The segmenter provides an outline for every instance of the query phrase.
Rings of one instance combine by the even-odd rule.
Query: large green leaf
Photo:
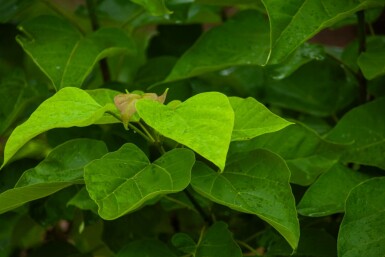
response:
[[[288,241],[292,248],[296,248],[299,240],[299,225],[296,211],[294,198],[289,184],[290,172],[283,159],[276,155],[266,150],[260,149],[246,153],[235,154],[230,157],[223,173],[216,172],[204,164],[199,162],[193,168],[191,184],[195,190],[204,196],[213,201],[239,211],[256,215],[270,224]]]
[[[152,239],[148,239],[144,240],[140,240],[136,241],[130,243],[117,253],[116,257],[134,257],[145,256],[152,257],[150,256],[163,257],[176,257],[176,256],[165,244],[158,240]]]
[[[174,108],[160,104],[159,102],[147,100],[141,100],[136,103],[136,107],[140,117],[150,126],[163,135],[189,147],[216,165],[223,171],[224,168],[228,149],[230,142],[234,121],[234,113],[227,97],[221,93],[215,92],[197,94]]]
[[[42,103],[32,114],[29,119],[14,130],[8,140],[4,150],[4,160],[2,168],[22,146],[34,137],[48,130],[55,128],[66,128],[75,126],[82,127],[93,124],[103,117],[104,113],[108,111],[115,111],[116,108],[112,102],[103,106],[99,105],[91,96],[81,89],[68,87],[59,91],[53,96]]]
[[[178,61],[165,81],[170,81],[182,79],[199,75],[204,73],[223,69],[227,67],[238,65],[261,65],[265,63],[269,49],[268,42],[268,29],[267,20],[262,15],[255,11],[246,11],[240,13],[233,18],[222,25],[212,29],[205,33]]]
[[[342,151],[342,146],[325,141],[315,132],[308,128],[297,124],[295,124],[273,133],[262,135],[251,140],[232,143],[228,154],[247,152],[260,148],[267,149],[279,155],[286,160],[286,162],[291,172],[290,182],[301,185],[309,185],[322,173],[326,171],[337,162]]]
[[[278,80],[270,78],[266,82],[265,91],[266,91],[264,100],[269,103],[282,107],[300,112],[322,117],[334,115],[340,110],[352,102],[356,98],[357,86],[354,80],[346,76],[346,71],[338,64],[334,60],[326,59],[322,61],[312,61],[302,66],[288,77],[284,79]]]
[[[385,74],[385,37],[377,37],[371,38],[370,47],[368,47],[367,51],[362,53],[361,54],[358,59],[358,64],[362,71],[365,77],[370,80]]]
[[[57,90],[64,87],[81,87],[83,82],[99,59],[115,54],[130,51],[134,51],[135,47],[131,38],[127,36],[124,31],[116,28],[103,28],[85,37],[75,28],[71,24],[66,21],[54,16],[40,16],[20,25],[19,28],[24,34],[24,36],[18,36],[17,40],[32,59],[50,79]]]
[[[351,144],[343,155],[342,158],[343,161],[380,167],[380,168],[385,169],[385,121],[383,113],[381,110],[385,110],[385,98],[382,98],[355,108],[348,112],[329,133],[326,138],[333,141]]]
[[[107,146],[101,141],[86,139],[76,139],[68,141],[57,147],[37,166],[24,172],[14,188],[8,190],[0,194],[0,213],[6,212],[22,205],[27,202],[47,196],[56,192],[64,188],[77,183],[83,183],[83,167],[91,161],[101,157],[107,152]]]
[[[315,183],[311,185],[305,193],[297,207],[298,212],[302,215],[310,216],[314,217],[325,216],[336,213],[342,213],[345,209],[345,202],[351,190],[360,183],[370,178],[370,176],[354,171],[339,164],[337,164],[325,173],[320,176]]]
[[[338,257],[344,257],[367,256],[383,256],[385,249],[385,221],[384,217],[385,209],[385,196],[384,192],[385,184],[385,177],[374,178],[367,181],[354,188],[351,192],[346,202],[346,210],[344,218],[341,225],[338,237]]]
[[[234,111],[234,125],[231,141],[247,140],[251,139],[260,135],[280,130],[292,123],[285,120],[274,114],[262,104],[257,101],[251,97],[244,99],[237,97],[230,97],[229,100],[232,107]]]
[[[151,164],[147,157],[138,147],[133,144],[125,144],[118,150],[114,152],[106,154],[103,158],[94,161],[85,167],[85,172],[84,176],[87,189],[91,198],[96,202],[99,208],[99,214],[102,218],[110,220],[115,219],[142,206],[146,201],[165,194],[181,191],[189,185],[191,168],[195,161],[194,153],[187,149],[175,149],[168,152]]]
[[[270,45],[271,47],[268,62],[272,64],[281,62],[299,46],[308,39],[323,29],[329,27],[335,23],[344,19],[352,15],[358,11],[371,7],[379,6],[383,6],[383,0],[341,0],[337,1],[333,0],[324,0],[320,1],[306,0],[289,0],[285,1],[279,0],[262,0],[268,12],[270,23]]]
[[[170,14],[173,13],[169,10],[168,10],[164,0],[130,0],[133,2],[138,4],[142,6],[152,15],[157,16]]]

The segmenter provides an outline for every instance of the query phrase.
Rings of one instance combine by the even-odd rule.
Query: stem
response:
[[[152,141],[154,143],[158,141],[156,140],[155,139],[152,135],[140,121],[138,123],[141,128]]]
[[[363,10],[358,12],[357,11],[358,28],[358,32],[359,50],[358,48],[359,55],[364,52],[366,51],[366,29],[365,14]],[[363,74],[360,68],[357,75],[358,78],[359,88],[360,103],[364,103],[368,100],[367,87],[367,81],[363,75]]]
[[[92,30],[95,31],[99,29],[99,22],[96,13],[96,9],[94,4],[94,0],[86,0],[86,4],[90,19],[91,23]],[[105,83],[111,80],[111,78],[107,61],[105,58],[99,61],[99,65],[103,79],[103,80]]]
[[[200,215],[205,222],[210,225],[214,223],[213,222],[212,218],[207,215],[203,209],[199,204],[192,194],[186,189],[187,190],[183,190],[183,191]]]
[[[254,256],[263,256],[252,247],[246,243],[242,241],[238,240],[236,240],[236,244],[237,243],[248,250],[252,253],[253,253]]]
[[[150,143],[155,143],[155,141],[154,141],[150,138],[148,136],[135,126],[130,123],[128,123],[128,127],[132,129],[137,133],[143,137],[144,139]]]

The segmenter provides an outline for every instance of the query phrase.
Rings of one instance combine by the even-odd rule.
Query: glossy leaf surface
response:
[[[290,0],[282,2],[281,0],[263,0],[269,16],[271,33],[270,45],[271,47],[268,61],[271,65],[282,61],[298,47],[308,39],[324,28],[328,27],[337,22],[356,13],[357,11],[371,7],[384,5],[382,0],[363,0],[361,1],[341,0],[337,2],[333,0],[314,1],[310,0]]]
[[[175,108],[171,108],[154,101],[145,100],[141,100],[136,103],[136,107],[140,117],[150,126],[163,135],[189,147],[216,165],[223,170],[234,124],[234,113],[227,97],[221,93],[215,92],[208,92],[195,95],[179,105]]]
[[[112,111],[116,110],[115,106],[111,103],[104,106],[99,105],[91,96],[81,89],[68,87],[61,90],[41,104],[33,113],[29,119],[15,129],[9,138],[5,147],[3,167],[22,146],[34,137],[48,130],[55,128],[66,128],[76,126],[81,127],[88,126],[97,122],[103,116],[106,111]]]
[[[385,167],[385,120],[382,113],[377,110],[385,110],[385,98],[380,98],[380,99],[373,101],[355,108],[348,112],[331,131],[327,136],[327,139],[338,142],[349,143],[351,144],[342,157],[344,161],[380,167],[384,169]]]
[[[111,55],[124,52],[132,52],[136,50],[133,41],[122,30],[115,28],[103,28],[85,37],[75,28],[68,22],[54,16],[40,16],[23,24],[19,28],[24,34],[24,36],[18,36],[17,39],[20,44],[33,60],[50,79],[57,90],[66,87],[81,87],[83,82],[98,60]]]
[[[268,29],[267,20],[256,11],[248,11],[237,14],[238,15],[224,24],[210,30],[201,36],[195,44],[178,60],[170,74],[165,81],[170,81],[182,79],[199,75],[205,73],[226,68],[227,67],[238,65],[260,65],[264,64],[267,57],[268,47]]]
[[[262,149],[249,152],[231,155],[227,163],[226,168],[223,173],[217,173],[204,164],[199,162],[194,166],[191,184],[195,190],[204,196],[213,201],[239,211],[256,215],[271,225],[286,239],[293,249],[296,248],[299,238],[299,227],[294,200],[289,183],[290,176],[290,172],[285,163],[280,157],[268,151]]]
[[[320,176],[315,183],[310,186],[302,198],[297,207],[298,212],[302,215],[314,217],[325,216],[336,213],[341,213],[345,211],[345,202],[351,190],[360,183],[370,178],[371,177],[357,171],[354,171],[341,165],[337,164],[325,173]]]
[[[20,206],[25,203],[47,196],[73,184],[83,183],[83,167],[93,160],[102,157],[107,151],[107,146],[101,141],[86,139],[77,139],[68,141],[57,147],[37,166],[24,172],[14,188],[6,191],[0,194],[0,213],[8,211]]]
[[[262,104],[256,100],[252,98],[248,98],[244,99],[237,97],[230,97],[229,99],[235,115],[234,125],[231,141],[247,140],[251,139],[260,135],[280,130],[293,123],[287,121],[280,117],[274,114]]]
[[[338,256],[343,257],[364,256],[381,256],[385,251],[385,222],[384,218],[385,206],[384,208],[385,196],[383,190],[385,187],[385,178],[381,177],[382,178],[373,178],[359,185],[352,190],[346,202],[346,210],[344,218],[341,225],[338,237]]]
[[[136,146],[132,144],[125,144],[118,150],[114,152],[106,154],[103,158],[94,161],[85,167],[85,173],[84,177],[87,189],[91,198],[96,202],[99,208],[99,215],[105,219],[115,219],[142,206],[145,202],[159,196],[170,193],[181,191],[189,184],[191,168],[195,161],[194,153],[187,149],[175,149],[168,152],[151,164],[146,155]]]

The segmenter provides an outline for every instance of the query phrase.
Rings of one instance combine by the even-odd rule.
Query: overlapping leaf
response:
[[[170,74],[165,81],[170,81],[177,80],[199,75],[204,73],[223,69],[227,67],[238,65],[260,65],[264,64],[266,59],[269,48],[268,27],[267,21],[262,15],[255,11],[246,11],[240,13],[235,17],[224,24],[210,30],[203,35],[177,62]]]
[[[4,150],[4,160],[2,168],[22,146],[34,137],[48,130],[55,128],[66,128],[75,126],[82,127],[96,123],[103,117],[105,112],[110,111],[117,111],[112,102],[101,107],[91,96],[81,89],[68,87],[59,91],[53,96],[42,103],[34,112],[29,119],[14,130],[8,140]]]
[[[385,120],[382,112],[380,110],[385,110],[385,98],[381,98],[353,109],[346,114],[330,132],[327,136],[327,139],[333,141],[347,143],[351,144],[344,153],[342,157],[343,161],[380,167],[380,168],[385,169]]]
[[[366,78],[370,80],[380,76],[385,75],[385,37],[375,37],[370,39],[370,48],[368,47],[367,51],[362,53],[361,54],[358,59],[358,64],[363,73]]]
[[[125,144],[117,151],[109,153],[102,158],[94,161],[85,167],[85,172],[84,176],[87,189],[91,198],[96,202],[99,208],[99,215],[105,219],[115,219],[142,206],[147,201],[162,195],[181,191],[190,183],[190,172],[195,160],[193,152],[187,149],[175,149],[166,153],[161,157],[151,164],[146,155],[136,146],[132,144]]]
[[[194,166],[191,184],[195,190],[204,196],[213,201],[239,211],[256,215],[274,227],[288,242],[292,248],[296,248],[299,240],[299,225],[294,200],[289,183],[290,176],[290,172],[282,158],[268,151],[260,149],[246,153],[235,154],[230,157],[223,173],[216,172],[204,164],[199,162]]]
[[[341,225],[338,237],[338,256],[343,257],[368,256],[380,256],[384,254],[385,250],[385,222],[384,218],[385,208],[384,204],[385,200],[384,187],[385,189],[385,178],[383,177],[371,179],[359,185],[352,190],[346,202],[346,209],[344,218]]]
[[[136,107],[140,117],[150,126],[163,135],[189,147],[216,165],[222,170],[224,168],[234,122],[234,113],[227,97],[221,93],[215,92],[208,92],[195,95],[179,105],[175,108],[163,105],[157,102],[148,100],[141,100],[136,103]]]
[[[244,99],[237,97],[230,97],[229,99],[235,115],[234,120],[234,125],[231,141],[247,140],[251,139],[260,135],[280,130],[292,123],[285,120],[274,114],[262,104],[256,100],[252,98],[248,98]]]
[[[83,179],[83,167],[91,161],[101,157],[107,152],[107,147],[103,142],[89,139],[75,139],[58,146],[36,167],[28,170],[24,173],[16,184],[15,188],[7,190],[0,194],[0,214],[20,206],[25,203],[50,195],[64,188],[77,183],[82,183]]]
[[[320,176],[315,183],[310,186],[305,193],[297,207],[298,211],[301,215],[311,216],[314,217],[325,216],[336,213],[340,213],[345,211],[345,202],[351,190],[360,183],[370,178],[369,176],[357,171],[354,171],[339,164],[337,164],[325,173]]]
[[[294,124],[274,133],[265,134],[248,141],[237,142],[233,142],[230,147],[229,154],[235,153],[248,152],[260,148],[267,149],[279,155],[286,160],[291,172],[290,182],[301,185],[308,185],[314,182],[314,181],[321,173],[325,172],[337,162],[344,148],[340,145],[331,143],[324,140],[316,133],[310,129],[298,124]]]
[[[383,6],[383,0],[364,0],[360,1],[340,0],[339,1],[331,0],[314,1],[310,0],[289,0],[285,1],[277,0],[262,0],[268,12],[270,23],[270,45],[271,47],[268,61],[271,65],[282,61],[299,46],[308,39],[324,28],[326,28],[339,21],[354,14],[358,11],[371,7]]]
[[[98,60],[111,55],[124,52],[131,52],[135,51],[135,46],[131,38],[126,35],[124,31],[116,28],[103,28],[85,37],[79,31],[66,21],[54,16],[40,16],[20,25],[19,28],[24,34],[24,36],[18,36],[17,40],[32,59],[50,79],[57,90],[66,87],[81,87],[83,82]]]
[[[152,15],[157,16],[170,14],[173,13],[169,10],[168,9],[165,3],[165,0],[130,0],[133,2],[138,4],[142,6]]]

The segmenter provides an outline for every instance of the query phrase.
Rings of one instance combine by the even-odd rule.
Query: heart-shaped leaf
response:
[[[142,206],[145,202],[159,196],[170,193],[181,191],[189,185],[191,174],[191,168],[195,161],[193,152],[187,149],[175,149],[168,152],[151,164],[147,157],[138,147],[133,144],[125,144],[118,150],[114,152],[106,154],[103,158],[94,161],[85,167],[85,172],[84,177],[87,189],[91,198],[96,202],[99,208],[99,214],[102,218],[110,220],[115,219]]]
[[[288,0],[284,1],[280,0],[262,0],[267,10],[269,17],[271,34],[270,44],[271,48],[268,62],[272,64],[281,62],[300,45],[308,39],[324,28],[328,27],[341,20],[352,15],[358,11],[366,8],[378,6],[383,6],[383,0],[363,0],[359,1],[341,0],[324,0],[320,1],[306,0]]]
[[[230,97],[229,99],[235,115],[233,132],[231,140],[233,141],[248,140],[258,136],[264,134],[277,131],[282,129],[287,126],[293,123],[287,121],[274,114],[262,104],[257,101],[251,97],[244,99],[237,97]]]
[[[340,227],[338,238],[338,256],[343,257],[370,256],[383,256],[385,249],[385,221],[384,217],[385,209],[385,196],[384,192],[385,184],[385,177],[380,177],[371,179],[359,185],[352,190],[346,202],[345,213],[343,220]]]
[[[17,40],[26,52],[30,55],[32,59],[51,80],[55,88],[58,90],[64,87],[81,87],[83,82],[98,60],[111,55],[124,52],[135,52],[135,46],[133,40],[127,36],[125,32],[117,28],[103,28],[85,37],[75,28],[70,23],[55,16],[39,16],[22,24],[18,27],[26,36],[18,36]]]
[[[66,128],[75,126],[82,127],[96,123],[108,111],[117,111],[113,103],[107,104],[104,106],[99,105],[91,96],[81,89],[68,87],[59,91],[53,96],[42,103],[32,114],[29,119],[15,129],[9,137],[4,150],[4,160],[2,168],[22,146],[34,137],[48,130],[55,128]]]
[[[154,101],[144,100],[137,101],[136,107],[140,117],[150,126],[163,135],[189,147],[216,165],[223,171],[224,168],[228,149],[230,142],[234,121],[234,113],[227,97],[221,93],[215,92],[209,92],[196,95],[188,99],[173,109]]]
[[[101,157],[107,153],[107,146],[101,141],[86,139],[74,139],[66,142],[58,146],[37,166],[24,172],[14,188],[6,191],[0,194],[0,214],[20,206],[25,203],[50,195],[64,188],[77,183],[83,183],[83,167],[91,161]]]
[[[276,155],[268,151],[260,149],[247,153],[234,154],[229,159],[223,173],[216,172],[203,163],[198,162],[193,168],[191,186],[198,192],[209,199],[215,202],[239,211],[256,215],[267,222],[272,226],[286,239],[294,250],[297,246],[299,238],[299,224],[296,210],[294,197],[289,184],[290,172],[283,159]]]

